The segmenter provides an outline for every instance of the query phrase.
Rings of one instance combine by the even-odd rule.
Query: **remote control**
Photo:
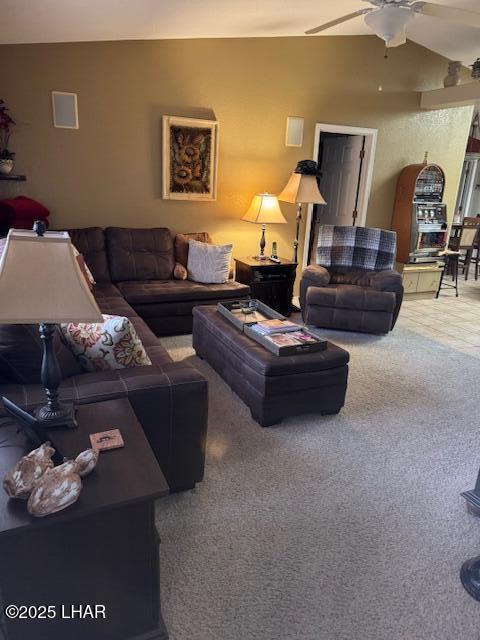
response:
[[[270,261],[277,263],[281,263],[281,260],[279,258],[271,257],[270,256]]]

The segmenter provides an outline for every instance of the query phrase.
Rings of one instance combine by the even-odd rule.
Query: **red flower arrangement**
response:
[[[16,155],[8,150],[8,146],[13,126],[16,124],[9,114],[4,100],[0,99],[0,159],[12,159]]]

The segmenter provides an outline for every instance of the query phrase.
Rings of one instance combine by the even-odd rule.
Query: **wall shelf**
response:
[[[24,175],[10,174],[6,175],[4,174],[0,174],[0,181],[26,181],[26,176]]]
[[[480,80],[455,86],[422,92],[420,95],[420,105],[422,109],[431,110],[448,108],[472,105],[480,100]]]

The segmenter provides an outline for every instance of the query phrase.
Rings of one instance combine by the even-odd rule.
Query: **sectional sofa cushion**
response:
[[[173,238],[168,228],[137,229],[110,227],[105,230],[105,234],[111,278],[113,282],[129,281],[166,280],[172,278],[175,264]]]
[[[105,238],[103,229],[99,227],[91,227],[82,229],[67,229],[73,243],[84,259],[94,278],[97,283],[103,283],[111,281],[106,252]]]
[[[189,301],[205,301],[213,299],[231,299],[237,296],[244,297],[249,294],[249,287],[231,280],[226,283],[207,285],[186,280],[165,280],[161,281],[127,282],[118,282],[117,286],[127,301],[132,305],[173,302],[177,303]]]
[[[133,229],[114,227],[104,230],[98,227],[68,230],[73,242],[82,254],[96,281],[92,291],[103,313],[128,317],[139,315],[147,321],[149,329],[159,335],[173,335],[192,331],[192,308],[197,304],[214,304],[219,300],[233,300],[249,297],[250,287],[236,283],[232,277],[224,284],[202,284],[174,278],[175,265],[186,269],[178,260],[179,256],[187,265],[188,253],[181,257],[182,248],[186,247],[190,238],[210,242],[208,232],[179,234],[176,250],[172,234],[168,229]],[[178,273],[182,279],[186,275]]]
[[[43,352],[43,345],[39,335],[39,329],[37,325],[8,325],[2,324],[0,328],[0,377],[11,383],[30,384],[40,384],[40,375]],[[63,341],[60,332],[55,332],[53,340],[54,350],[60,366],[62,378],[67,378],[83,372],[81,366],[76,362],[75,358]]]
[[[102,299],[107,298],[118,298],[119,300],[123,300],[123,296],[117,287],[112,283],[96,283],[92,289],[92,293],[98,302]]]
[[[150,359],[153,365],[163,367],[166,365],[170,365],[173,361],[163,346],[159,344],[155,346],[151,346],[147,348],[147,352]]]

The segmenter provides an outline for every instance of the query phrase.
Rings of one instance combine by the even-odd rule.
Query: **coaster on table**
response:
[[[124,447],[124,441],[118,428],[106,431],[90,434],[90,438],[93,449],[100,451],[115,449]]]

